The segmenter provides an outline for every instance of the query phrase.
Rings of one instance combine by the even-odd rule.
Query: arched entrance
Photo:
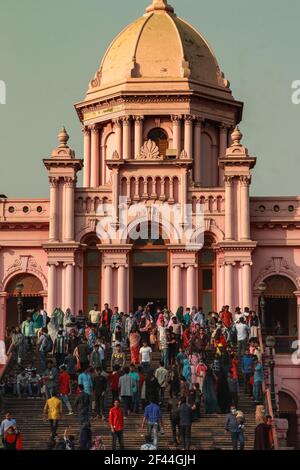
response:
[[[210,235],[205,235],[205,240],[203,249],[199,253],[199,306],[202,306],[204,312],[208,312],[216,310],[216,271],[215,267],[216,261],[216,257],[213,248],[214,239]]]
[[[8,295],[6,311],[6,326],[10,328],[18,324],[18,310],[17,305],[18,297],[17,284],[23,284],[22,293],[23,308],[22,311],[22,322],[26,317],[28,312],[38,307],[43,307],[43,291],[44,291],[42,283],[35,275],[27,273],[19,274],[9,281],[6,287],[6,291]]]
[[[295,401],[292,396],[286,393],[281,391],[279,394],[279,408],[280,418],[288,420],[289,426],[287,438],[287,447],[293,447],[297,449],[299,448],[298,435],[297,412],[297,405]]]
[[[168,252],[165,245],[165,242],[160,231],[158,239],[151,239],[151,230],[149,227],[148,238],[139,238],[136,240],[131,240],[134,246],[131,255],[131,262],[130,297],[131,299],[130,308],[135,310],[139,304],[145,305],[149,302],[153,303],[153,308],[158,307],[163,307],[168,305]]]
[[[295,336],[295,327],[297,324],[297,300],[294,293],[297,289],[293,282],[287,277],[279,275],[275,275],[269,277],[264,281],[267,287],[265,293],[266,304],[265,308],[266,320],[266,327],[268,332],[277,336],[287,336],[291,337]]]
[[[87,237],[81,242],[86,245],[86,250],[84,254],[84,261],[83,284],[83,304],[84,312],[89,312],[93,307],[97,303],[100,309],[101,289],[101,254],[96,245],[99,244],[99,240],[95,235],[91,235]]]

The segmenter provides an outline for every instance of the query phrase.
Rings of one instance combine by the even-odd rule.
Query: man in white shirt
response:
[[[238,348],[238,355],[239,357],[243,356],[247,347],[247,342],[250,330],[248,326],[245,323],[245,321],[243,317],[242,317],[238,323],[236,325],[237,336]]]
[[[90,323],[94,324],[92,325],[94,326],[98,326],[99,324],[100,316],[100,312],[98,308],[98,304],[94,304],[94,308],[90,310],[89,315],[88,313]]]
[[[244,318],[244,314],[241,311],[240,307],[238,307],[235,309],[234,322],[237,323],[239,322],[241,318]]]
[[[150,367],[152,351],[151,347],[148,346],[146,341],[143,341],[143,346],[141,347],[139,352],[140,356],[140,361],[143,372],[143,373],[147,373],[150,369]]]

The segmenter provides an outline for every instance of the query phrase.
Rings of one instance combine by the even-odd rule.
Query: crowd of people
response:
[[[211,312],[205,314],[201,308],[179,308],[175,314],[164,308],[155,308],[152,304],[139,305],[135,312],[126,314],[106,304],[101,312],[96,304],[86,317],[81,312],[75,316],[68,308],[65,312],[56,307],[50,318],[41,307],[30,313],[24,322],[10,331],[11,349],[18,371],[7,374],[0,385],[1,394],[45,400],[44,415],[49,422],[51,436],[48,445],[49,449],[63,448],[70,451],[74,448],[100,450],[105,448],[101,436],[92,437],[91,421],[99,419],[111,430],[111,449],[125,449],[124,423],[133,415],[143,412],[142,429],[146,429],[143,450],[158,449],[160,436],[164,435],[164,420],[169,419],[172,431],[170,445],[177,446],[184,450],[191,449],[192,423],[200,419],[201,414],[225,414],[225,432],[231,433],[233,449],[243,449],[245,444],[245,415],[239,409],[240,387],[252,398],[254,404],[261,405],[263,377],[262,357],[258,339],[259,319],[257,313],[245,307],[244,311],[237,307],[233,315],[228,306],[224,306],[219,313]],[[70,414],[77,413],[80,427],[80,436],[76,435],[66,428],[62,437],[57,436],[64,409]],[[5,448],[17,447],[17,440],[12,444],[7,441],[9,434],[20,435],[9,413],[1,425],[1,436]],[[152,359],[155,352],[159,352],[159,364]],[[28,351],[32,359],[36,353],[36,361],[28,361]]]

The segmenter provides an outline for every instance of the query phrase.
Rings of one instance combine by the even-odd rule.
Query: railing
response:
[[[4,366],[0,372],[0,382],[6,373],[7,373],[11,366],[13,361],[12,344],[11,344],[8,349],[6,354],[7,358],[6,364]]]
[[[204,213],[207,214],[216,214],[214,215],[224,214],[225,210],[225,192],[222,188],[210,189],[210,188],[206,190],[202,188],[192,188],[194,189],[189,189],[188,194],[189,192],[188,198],[190,203],[192,203],[193,211],[194,213],[196,210],[196,205],[199,204],[203,205]]]
[[[75,213],[79,215],[91,214],[96,215],[98,211],[102,208],[107,204],[111,203],[111,192],[106,188],[100,187],[102,188],[83,190],[85,189],[76,189],[75,194]]]
[[[262,389],[264,398],[264,405],[268,415],[272,416],[272,421],[274,421],[274,414],[272,405],[271,394],[270,388],[266,386],[265,378],[262,385]],[[258,335],[260,348],[262,355],[262,360],[264,366],[264,359],[265,351],[261,330],[259,327],[258,331]],[[279,450],[279,448],[277,432],[275,424],[272,427],[272,431],[274,446],[274,450]]]

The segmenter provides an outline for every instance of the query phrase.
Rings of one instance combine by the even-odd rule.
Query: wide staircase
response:
[[[12,397],[4,397],[4,409],[9,410],[17,421],[18,429],[23,432],[24,449],[39,450],[47,449],[50,433],[49,423],[43,419],[44,400],[25,397],[20,398]],[[217,449],[228,450],[232,448],[230,434],[224,432],[224,426],[226,415],[220,414],[206,415],[202,404],[200,420],[193,422],[191,450],[212,450]],[[131,415],[125,422],[125,449],[138,450],[145,441],[145,428],[143,432],[141,428],[143,416],[141,409],[139,415]],[[243,393],[243,384],[240,389],[239,409],[244,412],[246,420],[246,426],[245,433],[246,441],[245,450],[253,450],[255,423],[255,408],[251,397]],[[159,436],[159,450],[177,449],[171,444],[172,438],[172,431],[168,413],[166,407],[168,399],[168,394],[166,394],[165,403],[163,407],[164,434]],[[75,434],[77,445],[79,438],[79,419],[76,413],[69,416],[63,404],[63,418],[59,425],[58,434],[62,436],[65,429],[69,427],[69,432]],[[111,450],[111,436],[108,422],[97,419],[91,421],[93,437],[101,435],[107,450]],[[160,353],[153,352],[153,367],[158,367]],[[39,368],[39,359],[34,358],[35,365]],[[212,351],[209,352],[208,362],[212,361]],[[128,353],[127,365],[131,359]],[[11,371],[16,371],[16,365]],[[31,354],[28,361],[33,359]],[[75,397],[71,397],[73,403]]]

